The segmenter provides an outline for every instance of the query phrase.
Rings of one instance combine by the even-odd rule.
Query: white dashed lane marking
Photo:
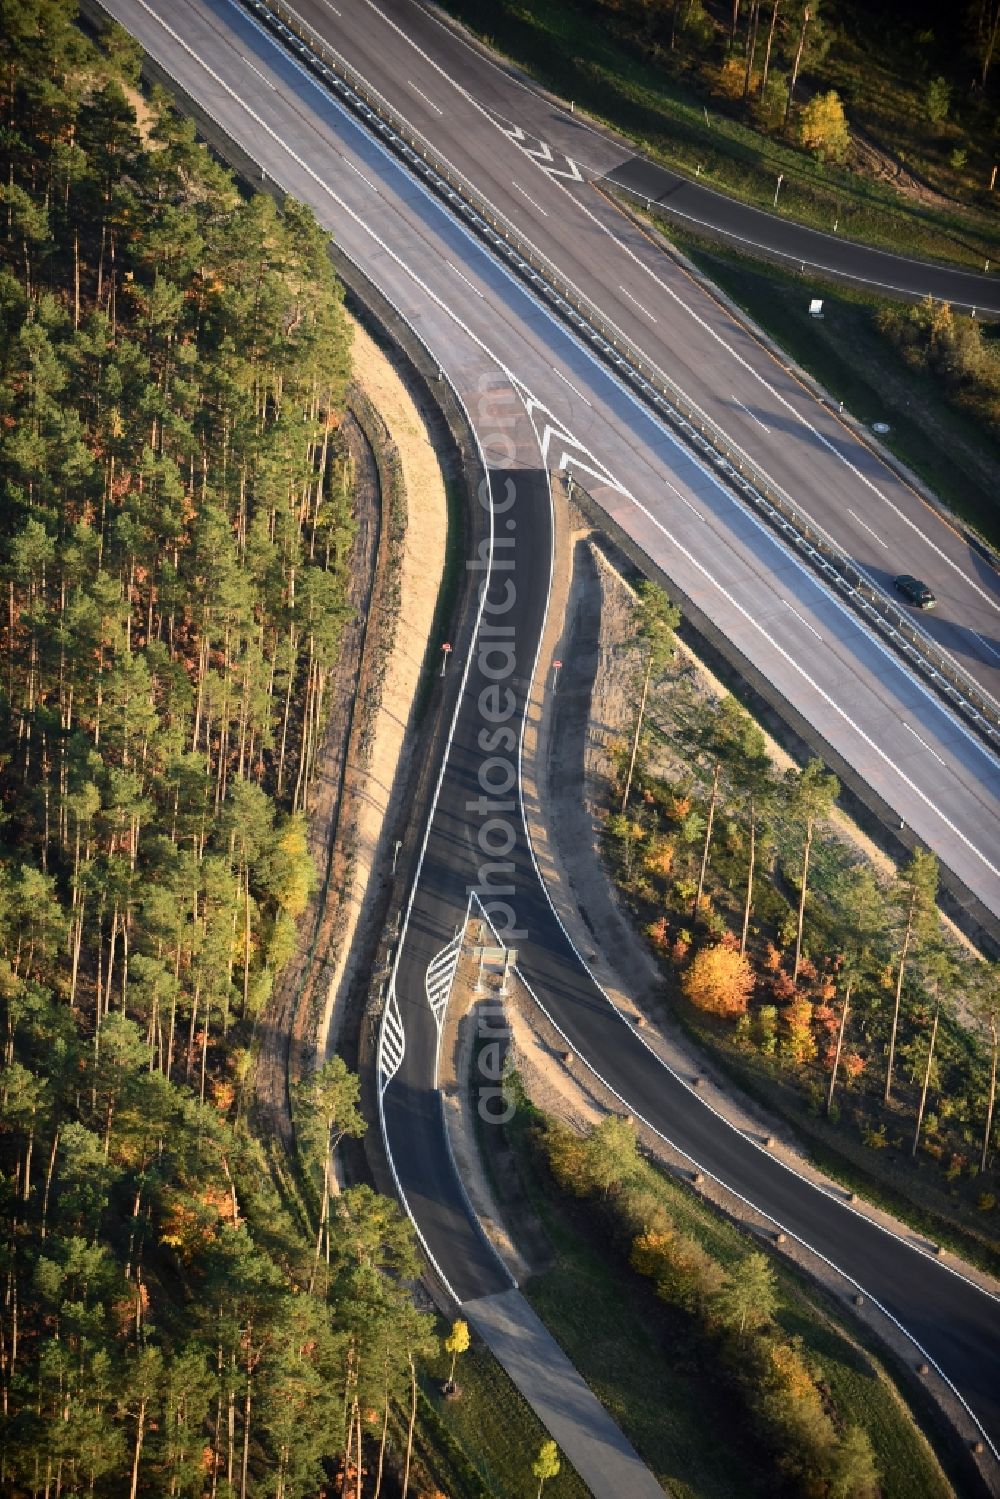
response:
[[[739,398],[734,395],[733,399],[735,404],[743,410],[766,434],[770,435],[770,428],[747,406]]]
[[[408,80],[408,85],[417,95],[423,99],[425,103],[439,115],[443,115],[444,111],[419,88],[412,80]]]
[[[592,404],[582,392],[557,368],[553,367],[554,372],[560,380],[570,388],[589,408]]]
[[[656,317],[635,298],[624,285],[620,285],[620,289],[624,294],[654,325],[657,321]]]
[[[782,600],[786,606],[795,616],[818,640],[822,640],[822,637],[809,621],[805,619],[793,605],[787,600]]]
[[[848,512],[864,530],[868,532],[883,548],[888,549],[888,544],[852,509],[848,508]]]
[[[516,181],[512,181],[512,186],[544,216],[547,217],[547,211],[542,208]]]

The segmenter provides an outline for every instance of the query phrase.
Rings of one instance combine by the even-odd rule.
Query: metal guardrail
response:
[[[463,175],[290,6],[279,0],[242,0],[247,10],[260,19],[372,129],[451,209],[582,337],[612,371],[671,424],[687,445],[700,454],[725,484],[740,494],[780,537],[837,591],[896,652],[994,749],[1000,750],[1000,705],[865,577],[828,534],[673,381]]]

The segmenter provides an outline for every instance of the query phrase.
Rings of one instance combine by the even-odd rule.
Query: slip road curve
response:
[[[920,299],[929,295],[983,317],[1000,317],[1000,281],[996,275],[930,262],[855,242],[838,234],[814,230],[772,212],[739,202],[706,184],[639,155],[632,144],[570,112],[569,108],[464,36],[457,24],[420,0],[379,0],[379,9],[401,27],[411,41],[492,110],[510,129],[519,128],[537,151],[543,142],[558,170],[569,158],[586,179],[603,180],[660,209],[688,226],[812,272],[823,273],[875,291]],[[369,0],[336,0],[344,21],[359,19]],[[317,0],[330,17],[329,0]]]
[[[535,870],[521,812],[519,791],[495,795],[515,805],[504,813],[514,837],[505,862],[513,888],[520,967],[532,989],[573,1046],[626,1102],[627,1107],[782,1226],[814,1247],[899,1320],[966,1399],[992,1448],[1000,1437],[1000,1304],[941,1264],[881,1232],[838,1201],[809,1187],[714,1115],[685,1084],[667,1071],[612,1008],[564,937]],[[468,890],[481,883],[481,831],[491,817],[464,804],[479,797],[482,719],[473,662],[460,710],[397,968],[395,992],[404,1055],[383,1096],[387,1132],[408,1204],[429,1250],[461,1299],[473,1304],[506,1283],[474,1221],[443,1145],[433,1067],[438,1042],[426,972],[464,920]],[[515,667],[506,684],[515,695],[515,711],[504,726],[518,731],[544,610],[550,537],[547,505],[526,479],[530,504],[503,518],[517,520],[515,559],[523,585],[505,617],[515,629]],[[202,96],[205,108],[226,118],[237,133],[248,129],[237,90],[203,68],[140,0],[108,6]],[[247,147],[267,152],[268,166],[304,196],[315,189],[315,179],[255,117]],[[482,393],[483,351],[452,328],[448,345],[449,372],[469,405]],[[203,36],[217,67],[236,68],[238,57],[224,50],[221,19]],[[496,456],[484,442],[491,468],[511,467],[510,455]],[[323,214],[344,224],[340,200]],[[427,1149],[408,1151],[408,1141],[423,1138]],[[380,273],[391,263],[382,249]],[[507,840],[497,832],[496,851]]]
[[[873,585],[898,604],[892,579],[906,572],[927,582],[939,601],[935,613],[908,616],[983,691],[1000,703],[1000,579],[990,556],[929,506],[810,390],[594,186],[643,180],[662,169],[626,158],[622,150],[525,87],[413,0],[264,0],[309,37],[327,44],[460,176],[616,330],[723,432],[728,444],[760,469],[817,531],[827,536]],[[889,255],[844,245],[832,236],[811,235],[833,253],[858,253],[882,269],[873,279],[888,286],[903,278],[912,292],[924,289],[930,269]],[[941,269],[953,302],[992,294],[991,309],[1000,317],[1000,281]],[[746,209],[777,235],[807,231]],[[710,192],[720,215],[745,211]],[[666,195],[672,204],[701,189],[687,185]],[[799,263],[819,267],[817,247]],[[801,293],[803,308],[811,294],[805,281]]]
[[[466,1194],[450,1149],[437,1075],[439,1045],[469,904],[469,889],[485,878],[494,890],[507,881],[507,856],[518,838],[519,751],[523,718],[549,593],[552,542],[548,483],[533,427],[512,386],[496,378],[477,384],[480,447],[485,473],[470,562],[479,590],[479,613],[469,656],[449,655],[445,670],[461,673],[461,687],[395,955],[379,1034],[377,1091],[383,1139],[393,1179],[439,1281],[468,1316],[598,1499],[653,1499],[664,1491],[531,1308],[486,1238]]]
[[[471,1306],[510,1287],[512,1281],[475,1220],[447,1147],[437,1081],[437,1048],[448,991],[448,957],[464,924],[470,890],[518,955],[518,971],[567,1042],[631,1112],[785,1231],[819,1253],[894,1319],[914,1341],[916,1358],[931,1360],[959,1394],[995,1454],[1000,1441],[1000,1302],[934,1257],[885,1232],[835,1195],[816,1189],[778,1161],[758,1140],[730,1126],[703,1103],[693,1088],[664,1065],[603,993],[556,918],[535,866],[520,794],[520,739],[547,599],[551,536],[544,474],[533,470],[490,475],[508,508],[497,520],[498,563],[485,596],[483,626],[473,649],[395,963],[386,1024],[406,1042],[391,1041],[389,1065],[380,1080],[385,1135],[402,1195],[434,1267],[458,1300]]]

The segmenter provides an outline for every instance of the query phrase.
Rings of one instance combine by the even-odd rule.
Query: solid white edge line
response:
[[[822,587],[817,580],[785,546],[768,531],[756,516],[739,502],[737,498],[708,467],[703,466],[701,462],[659,418],[587,347],[586,343],[550,311],[541,300],[534,297],[502,262],[495,260],[469,229],[448,213],[425,185],[412,177],[380,141],[364,130],[347,110],[314,75],[310,69],[306,68],[281,47],[269,33],[234,0],[229,1],[239,15],[264,37],[321,96],[343,118],[390,163],[393,168],[418,189],[422,196],[442,214],[446,223],[457,227],[461,235],[523,295],[542,310],[547,319],[570,342],[584,352],[594,366],[623,392],[634,408],[663,433],[677,450],[701,473],[708,476],[718,490],[741,514],[748,515],[759,531],[768,537],[783,555],[791,557],[799,569],[819,591],[821,597],[831,600],[865,639],[870,640],[901,674],[906,681],[917,688],[933,706],[993,763],[993,758],[988,749],[949,712],[943,703],[906,670],[901,661],[873,635],[853,612],[848,610],[839,598]],[[525,388],[503,362],[411,268],[361,219],[277,133],[250,108],[223,79],[210,68],[177,33],[152,10],[145,0],[139,0],[139,4],[165,30],[177,40],[185,51],[239,103],[247,114],[260,125],[297,165],[320,186],[334,202],[364,229],[381,249],[410,276],[414,283],[486,354],[517,387]],[[793,668],[876,753],[917,796],[959,839],[993,874],[998,872],[982,852],[953,824],[927,795],[889,757],[849,716],[824,689],[819,686],[789,653],[764,631],[760,623],[733,598],[704,566],[674,538],[664,525],[645,507],[633,498],[633,502],[665,537],[676,545],[696,568],[743,616]]]
[[[862,481],[866,484],[910,527],[918,533],[921,537],[946,563],[957,571],[967,585],[979,593],[991,606],[1000,610],[1000,605],[991,595],[980,588],[978,584],[965,573],[958,564],[951,559],[929,536],[886,495],[871,481],[832,443],[791,403],[785,400],[762,372],[758,371],[754,366],[747,361],[703,319],[674,291],[663,283],[653,270],[648,266],[620,239],[605,225],[601,224],[580,199],[573,194],[562,182],[556,184],[566,191],[573,202],[578,204],[592,221],[596,223],[620,248],[664,290],[692,317],[713,337],[723,346],[732,358],[757,380],[767,388],[778,402],[783,405],[822,443]],[[365,0],[368,5],[386,24],[406,41],[413,49],[419,55],[445,79],[475,108],[502,134],[506,134],[502,127],[484,107],[474,98],[472,94],[447,73],[447,71],[406,35],[405,31],[389,18],[373,0]],[[634,298],[630,298],[652,321],[656,321]],[[522,84],[533,97],[541,98],[537,91],[529,88]],[[824,529],[807,517],[818,531]],[[692,222],[701,222],[692,216],[678,215],[682,217],[690,217]],[[607,180],[607,173],[596,173],[601,178]],[[864,283],[861,277],[854,279],[862,280],[862,284],[881,285],[876,282]],[[459,38],[465,46],[469,48],[469,43],[463,38]],[[894,256],[898,259],[913,263],[902,256]],[[792,260],[802,260],[796,256],[788,256]],[[733,446],[738,449],[739,445],[733,442]],[[641,195],[633,193],[632,196],[641,197]],[[500,69],[505,77],[509,76]],[[550,177],[556,174],[546,173]],[[889,255],[893,252],[881,252]],[[717,194],[720,198],[725,195]],[[656,361],[649,361],[655,365]],[[889,287],[888,289],[901,290]],[[714,192],[714,189],[707,189]]]
[[[614,181],[608,171],[598,174],[601,180],[645,203],[651,203],[663,212],[704,228],[711,229],[724,237],[769,255],[773,254],[792,264],[804,265],[812,272],[829,276],[836,280],[845,280],[879,291],[893,292],[900,296],[920,300],[921,294],[893,283],[871,279],[825,265],[821,262],[770,246],[736,233],[697,216],[663,204],[659,198],[649,199],[646,195],[628,187],[623,183]],[[991,307],[980,301],[961,301],[952,298],[950,305],[957,307],[976,308],[986,315],[992,317],[1000,316],[1000,307]],[[924,262],[916,262],[893,252],[881,250],[881,254],[909,265],[923,266]],[[724,195],[706,185],[698,184],[722,199]],[[977,273],[956,268],[958,274],[976,275]],[[693,185],[688,178],[682,178],[682,185]],[[861,249],[879,248],[857,245]],[[799,229],[810,227],[798,224]]]
[[[556,920],[563,932],[569,945],[581,964],[591,977],[592,981],[602,994],[615,1012],[619,1016],[641,1043],[650,1053],[693,1097],[698,1102],[708,1109],[725,1124],[750,1142],[757,1150],[762,1148],[745,1132],[739,1130],[714,1109],[707,1101],[698,1096],[677,1073],[658,1057],[639,1032],[622,1013],[618,1010],[597,980],[590,971],[565,928],[552,902],[551,897],[539,871],[523,805],[523,780],[521,776],[521,765],[523,754],[523,742],[526,720],[526,716],[522,722],[521,741],[519,748],[519,792],[522,808],[522,814],[529,851],[539,882]],[[378,1104],[383,1141],[385,1145],[388,1162],[399,1197],[404,1207],[430,1263],[453,1299],[460,1305],[461,1302],[447,1278],[442,1271],[425,1240],[417,1224],[399,1180],[395,1165],[388,1142],[388,1137],[385,1124],[383,1101],[383,1096],[384,1089],[377,1085]],[[895,1317],[890,1313],[873,1297],[868,1298],[909,1340],[936,1370],[940,1376],[953,1392],[965,1410],[976,1427],[981,1433],[994,1456],[1000,1458],[1000,1454],[960,1393],[948,1377],[940,1368],[934,1359]],[[747,1206],[789,1234],[819,1259],[828,1265],[844,1278],[849,1283],[857,1286],[858,1290],[863,1292],[864,1288],[849,1275],[844,1272],[831,1260],[802,1239],[792,1231],[784,1229],[777,1219],[757,1206],[716,1177],[710,1172],[705,1173]],[[925,1258],[952,1274],[968,1285],[994,1300],[1000,1299],[991,1292],[978,1285],[952,1266],[936,1261],[928,1254],[899,1236],[891,1230],[873,1220],[866,1218],[866,1222],[871,1223],[885,1233],[914,1252],[920,1254]],[[542,1012],[571,1048],[581,1059],[588,1068],[614,1096],[620,1098],[623,1104],[627,1104],[627,1100],[621,1097],[614,1088],[606,1082],[592,1065],[575,1047],[541,1003],[520,971],[516,970],[529,993]],[[776,1161],[783,1169],[787,1170],[799,1180],[821,1192],[847,1211],[856,1213],[856,1210],[833,1196],[833,1194],[818,1186],[773,1155],[769,1159]],[[407,922],[412,907],[419,870],[422,864],[430,829],[430,825],[433,815],[433,810],[425,832],[418,866],[407,907],[406,916]],[[677,1145],[645,1120],[642,1116],[637,1114],[636,1117],[673,1149],[696,1165],[698,1164],[690,1154]],[[470,428],[473,432],[485,470],[488,476],[489,471],[486,465],[476,430],[471,421],[463,400],[457,390],[449,379],[450,384],[458,402],[470,423]],[[387,300],[401,318],[411,330],[416,338],[430,355],[430,351],[423,339],[407,318],[390,298],[386,296]],[[153,12],[144,0],[139,0],[139,2],[152,18],[156,21],[175,37],[175,40],[181,41],[186,50],[191,51],[163,20]],[[393,971],[390,982],[394,993],[396,971],[398,970],[399,959],[402,937],[402,932],[397,948]],[[450,753],[451,741],[453,737],[458,708],[461,702],[461,693],[459,699],[450,729],[447,747]],[[492,1249],[505,1273],[516,1287],[516,1282],[510,1272],[497,1253],[495,1249]],[[443,762],[435,792],[435,806],[447,760],[447,755]],[[483,603],[485,599],[485,589],[482,594],[479,612],[477,618],[476,632],[477,634],[482,615]],[[280,140],[273,132],[269,132],[288,153],[294,158],[294,154],[284,141]],[[492,567],[492,544],[491,544],[490,557],[490,567],[487,573],[487,586]],[[471,657],[471,651],[466,666],[463,683],[468,674]],[[536,653],[535,666],[537,670],[538,654],[541,648],[541,635]],[[491,543],[492,538],[493,513],[491,492],[491,505],[490,509],[491,521]],[[549,601],[547,598],[543,625],[544,633],[544,621],[548,614]],[[551,486],[549,486],[550,507],[552,503],[551,494]],[[213,75],[225,87],[224,81]],[[491,352],[480,344],[489,356]],[[464,1193],[464,1187],[459,1176],[459,1182]],[[492,927],[489,919],[483,912],[485,918]],[[306,76],[310,76],[306,70],[302,70]],[[474,1216],[474,1221],[478,1224],[478,1217]],[[211,72],[202,61],[201,65]],[[498,360],[501,369],[507,372]],[[489,1240],[484,1237],[485,1242],[489,1245]],[[254,114],[245,106],[248,113]],[[864,1217],[863,1213],[856,1216]],[[548,473],[546,469],[546,476],[548,481]],[[353,258],[347,255],[348,260]],[[554,531],[553,533],[553,546],[554,544]],[[646,412],[651,417],[652,413]],[[341,253],[346,253],[343,249]]]

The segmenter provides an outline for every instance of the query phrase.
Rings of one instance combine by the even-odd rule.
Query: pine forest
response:
[[[397,1209],[362,1186],[340,1194],[320,1230],[293,1217],[272,1188],[247,1119],[255,1032],[314,882],[303,822],[345,606],[345,562],[353,527],[337,441],[351,342],[324,235],[304,208],[243,195],[162,98],[138,95],[138,53],[116,30],[98,47],[77,27],[71,0],[6,0],[0,7],[0,1001],[4,1053],[0,1087],[0,1491],[21,1494],[297,1495],[358,1464],[363,1413],[384,1445],[390,1400],[410,1390],[413,1355],[428,1344],[428,1326],[401,1283],[416,1261]],[[356,1080],[334,1061],[305,1090],[296,1113],[307,1148],[319,1154],[336,1134],[360,1132]]]

